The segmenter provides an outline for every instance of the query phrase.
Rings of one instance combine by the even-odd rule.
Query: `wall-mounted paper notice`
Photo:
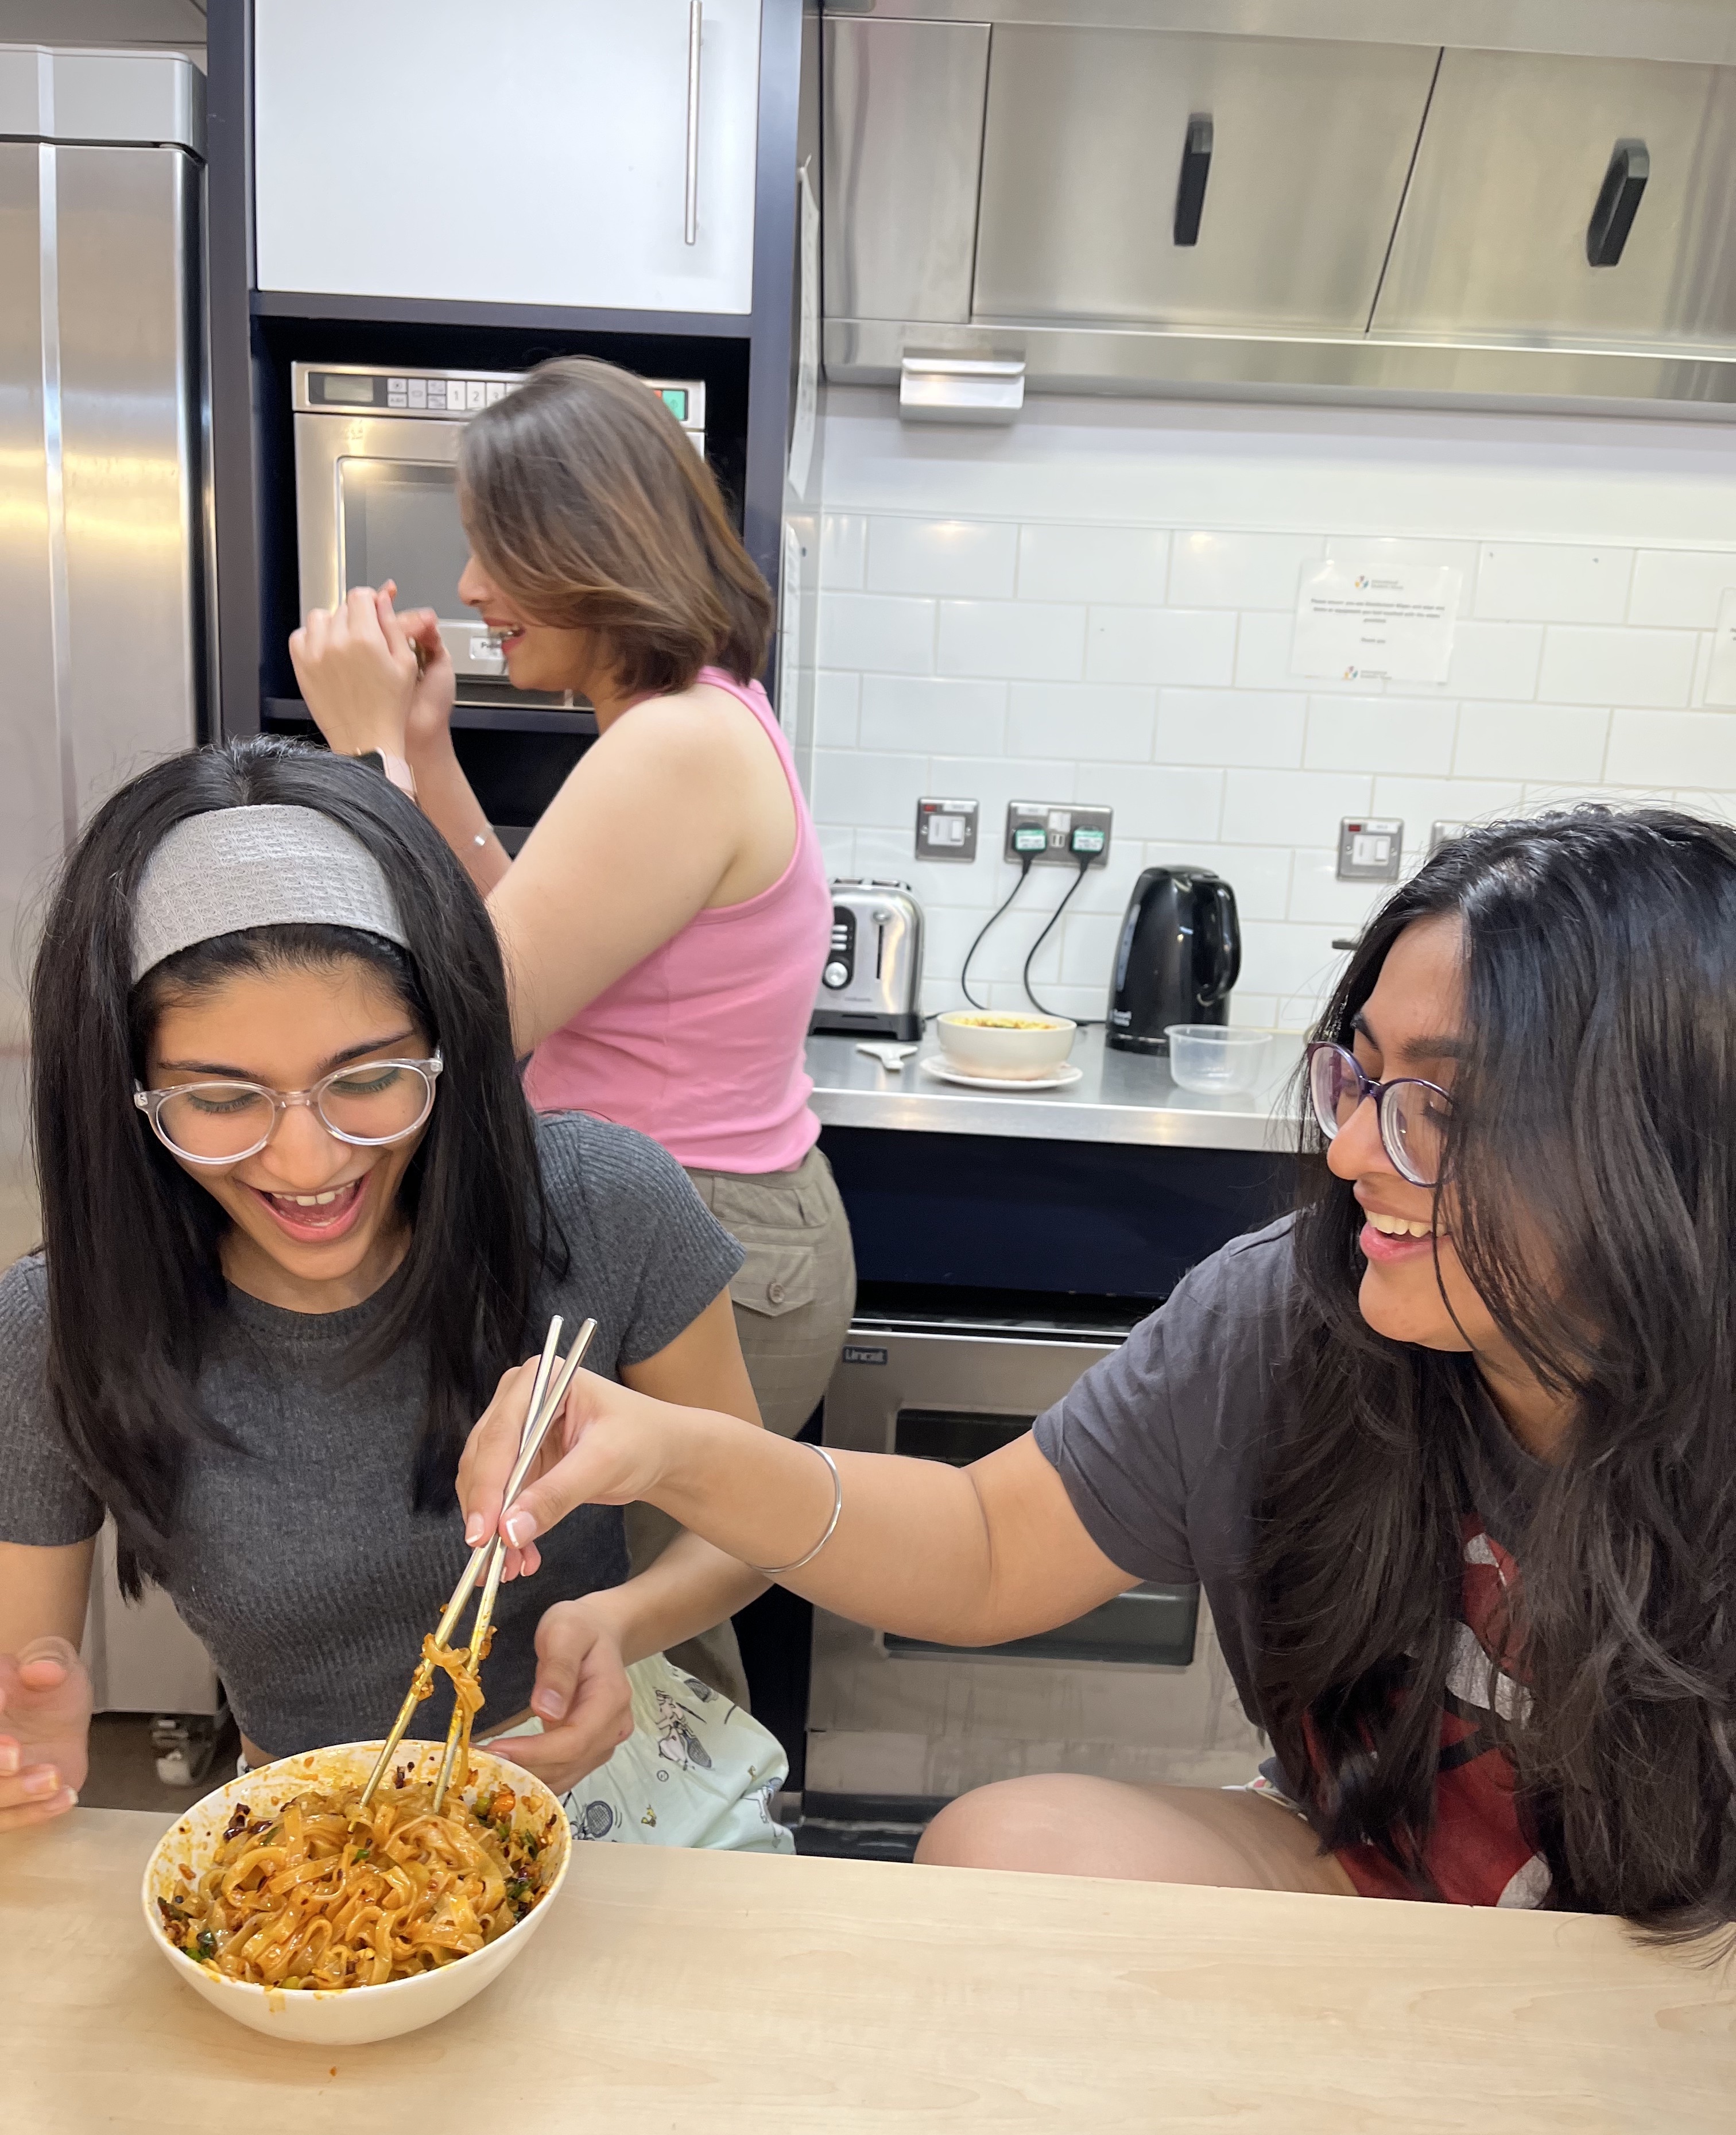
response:
[[[1364,680],[1439,683],[1447,679],[1463,574],[1457,568],[1384,564],[1360,569],[1354,562],[1332,561],[1306,572],[1302,583],[1292,646],[1291,671],[1300,675],[1343,680]]]
[[[1705,701],[1709,705],[1736,706],[1736,587],[1723,591],[1708,673]]]

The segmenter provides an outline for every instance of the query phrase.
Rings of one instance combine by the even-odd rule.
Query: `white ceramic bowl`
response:
[[[474,1778],[486,1789],[505,1783],[519,1796],[516,1820],[523,1828],[550,1832],[537,1865],[543,1895],[534,1908],[498,1940],[440,1970],[379,1985],[333,1990],[285,1990],[228,1979],[192,1961],[163,1935],[156,1900],[184,1891],[183,1863],[196,1875],[207,1865],[238,1803],[245,1801],[255,1813],[276,1808],[308,1788],[365,1782],[381,1745],[377,1742],[333,1746],[279,1761],[229,1782],[188,1810],[157,1844],[143,1875],[142,1900],[151,1940],[183,1980],[212,2006],[244,2025],[277,2038],[315,2045],[350,2045],[400,2036],[442,2019],[472,1998],[520,1953],[555,1901],[571,1858],[571,1835],[559,1801],[538,1778],[478,1747],[471,1751]],[[429,1777],[443,1745],[406,1740],[400,1747],[405,1760],[415,1755]]]
[[[1179,1087],[1200,1094],[1219,1094],[1249,1091],[1257,1087],[1266,1070],[1271,1041],[1269,1033],[1208,1025],[1180,1024],[1166,1027],[1172,1077]]]
[[[1026,1016],[968,1009],[943,1013],[934,1020],[945,1063],[963,1073],[1008,1080],[1034,1080],[1051,1076],[1068,1059],[1077,1028],[1074,1022],[1060,1017]]]

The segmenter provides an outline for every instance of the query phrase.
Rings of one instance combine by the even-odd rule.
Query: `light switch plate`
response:
[[[1389,882],[1399,880],[1402,860],[1403,822],[1395,819],[1342,819],[1340,827],[1337,874],[1340,880]]]
[[[970,862],[976,857],[979,812],[977,801],[924,797],[917,801],[915,835],[915,855],[921,859]]]
[[[1472,825],[1465,821],[1437,820],[1431,824],[1428,854],[1430,858],[1444,845],[1455,841],[1468,833]]]
[[[1105,865],[1110,841],[1113,808],[1098,804],[1013,801],[1008,806],[1003,855],[1014,862],[1030,857],[1035,863],[1076,865],[1081,858],[1093,869]]]

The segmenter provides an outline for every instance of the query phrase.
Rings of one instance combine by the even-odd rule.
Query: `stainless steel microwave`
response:
[[[504,675],[503,656],[477,618],[459,603],[456,588],[469,551],[456,500],[456,465],[462,426],[474,412],[505,396],[525,374],[296,363],[292,370],[300,610],[331,607],[352,587],[396,579],[399,606],[433,608],[463,693]],[[647,379],[704,455],[706,385],[697,380]]]

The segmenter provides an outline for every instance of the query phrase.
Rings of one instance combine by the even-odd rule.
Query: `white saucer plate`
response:
[[[941,1055],[930,1055],[917,1062],[921,1072],[933,1078],[967,1088],[1007,1092],[1034,1092],[1067,1087],[1082,1079],[1083,1069],[1073,1063],[1065,1063],[1051,1076],[1032,1078],[990,1077],[971,1074],[949,1066]]]

